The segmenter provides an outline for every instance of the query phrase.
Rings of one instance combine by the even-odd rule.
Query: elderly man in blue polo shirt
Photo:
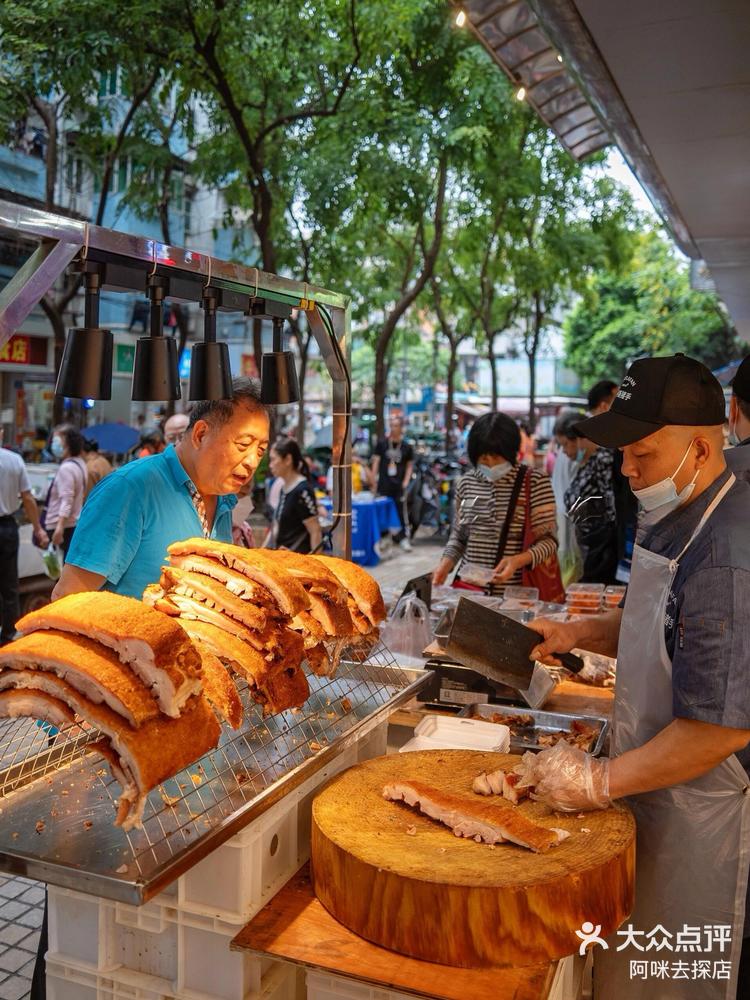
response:
[[[596,992],[622,1000],[720,1000],[749,996],[750,923],[745,918],[750,848],[750,485],[728,470],[723,451],[724,395],[718,382],[704,365],[683,355],[638,360],[630,367],[610,411],[581,422],[578,432],[602,446],[622,449],[624,474],[643,509],[624,608],[588,621],[563,624],[539,620],[532,625],[544,638],[531,656],[553,662],[553,651],[565,652],[577,647],[617,655],[612,760],[601,760],[565,746],[541,753],[533,766],[537,797],[554,809],[573,811],[607,807],[613,799],[626,798],[637,822],[636,901],[630,924],[642,943],[655,931],[660,951],[678,951],[679,934],[698,935],[701,958],[711,974],[651,980],[632,976],[631,960],[644,957],[637,945],[624,947],[620,935],[595,954]]]
[[[259,382],[244,377],[233,380],[233,399],[196,403],[191,412],[190,421],[181,441],[161,453],[126,465],[99,482],[84,504],[60,579],[53,592],[54,599],[76,592],[106,589],[139,599],[147,585],[158,580],[170,543],[201,535],[227,542],[232,542],[232,509],[237,502],[236,493],[249,482],[268,446],[269,418],[261,399]],[[47,950],[47,912],[46,903],[31,991],[31,1000],[43,1000],[46,995],[44,956]]]
[[[232,509],[237,501],[235,494],[251,479],[268,446],[269,422],[267,411],[260,401],[259,383],[244,377],[233,380],[233,399],[197,403],[192,410],[189,424],[181,442],[159,454],[126,465],[97,484],[85,503],[60,580],[52,593],[55,599],[71,593],[101,589],[139,598],[148,584],[158,581],[168,546],[178,540],[202,535],[228,542],[232,542]]]

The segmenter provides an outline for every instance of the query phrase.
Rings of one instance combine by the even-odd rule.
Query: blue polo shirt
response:
[[[67,562],[105,577],[104,589],[140,599],[147,585],[158,581],[167,556],[167,547],[174,542],[202,535],[202,527],[188,489],[189,479],[172,445],[162,453],[137,460],[122,467],[100,481],[86,500],[69,549]],[[211,538],[231,543],[232,508],[238,503],[235,495],[218,497]]]

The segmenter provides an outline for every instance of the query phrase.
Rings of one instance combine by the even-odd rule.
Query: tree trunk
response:
[[[487,358],[490,366],[491,386],[491,404],[492,412],[497,412],[499,407],[499,403],[498,382],[496,366],[496,357],[494,348],[495,342],[495,334],[487,334]]]
[[[438,164],[438,177],[433,220],[434,229],[432,242],[428,248],[424,248],[422,269],[410,287],[408,287],[408,273],[402,288],[402,293],[398,302],[387,316],[377,340],[375,348],[375,367],[374,400],[376,421],[375,430],[378,437],[382,439],[385,432],[384,405],[387,392],[387,370],[386,357],[389,346],[399,321],[417,298],[433,275],[442,240],[444,220],[444,206],[448,164],[447,153],[442,152]]]
[[[177,341],[178,369],[181,362],[186,346],[189,335],[189,319],[181,304],[173,302],[171,307],[176,321],[177,329]],[[165,419],[175,414],[175,400],[168,400],[165,404]]]
[[[55,192],[57,177],[59,156],[57,130],[56,110],[48,104],[48,114],[43,117],[47,128],[48,138],[45,166],[45,201],[47,209],[54,210],[55,202]]]
[[[305,414],[305,381],[307,370],[307,359],[305,358],[300,360],[299,373],[299,386],[300,394],[297,406],[298,407],[297,422],[297,440],[301,448],[304,448]]]
[[[533,313],[528,322],[532,324],[531,337],[527,335],[525,348],[529,364],[529,425],[530,433],[533,434],[536,426],[536,415],[535,411],[536,395],[536,357],[538,350],[544,318],[544,312],[539,294],[535,292]]]
[[[536,426],[536,415],[535,411],[536,391],[536,370],[535,366],[536,358],[536,348],[533,352],[528,354],[529,372],[529,412],[528,421],[530,434],[533,434]]]
[[[450,341],[450,353],[447,374],[447,392],[445,418],[446,425],[445,432],[445,443],[446,451],[449,452],[455,448],[455,442],[453,439],[453,415],[454,397],[455,379],[457,367],[458,345],[452,338]]]
[[[387,361],[386,357],[388,342],[383,343],[379,340],[376,346],[375,357],[374,404],[376,418],[375,427],[376,439],[381,440],[385,434],[385,419],[384,415],[385,399],[387,392]]]

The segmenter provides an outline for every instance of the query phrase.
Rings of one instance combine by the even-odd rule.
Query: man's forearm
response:
[[[600,615],[593,615],[579,621],[570,623],[570,627],[574,628],[576,636],[575,647],[591,652],[598,653],[612,657],[617,656],[617,647],[622,617],[622,609],[616,609],[606,614]]]
[[[52,593],[52,599],[56,600],[69,594],[94,591],[100,590],[106,580],[105,576],[84,569],[69,563],[65,563],[60,577]]]
[[[750,731],[730,728],[688,719],[675,719],[644,745],[626,753],[610,762],[610,797],[616,798],[643,793],[684,783],[704,774],[741,749],[750,741]]]
[[[36,532],[41,531],[41,526],[38,506],[35,500],[31,494],[22,496],[22,503],[27,520],[31,523]]]

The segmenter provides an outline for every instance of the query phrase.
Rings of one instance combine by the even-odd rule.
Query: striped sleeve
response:
[[[534,540],[529,549],[532,557],[532,568],[535,568],[555,555],[557,550],[557,535],[556,508],[554,495],[549,477],[545,474],[534,470],[531,474],[531,518],[531,529]]]

